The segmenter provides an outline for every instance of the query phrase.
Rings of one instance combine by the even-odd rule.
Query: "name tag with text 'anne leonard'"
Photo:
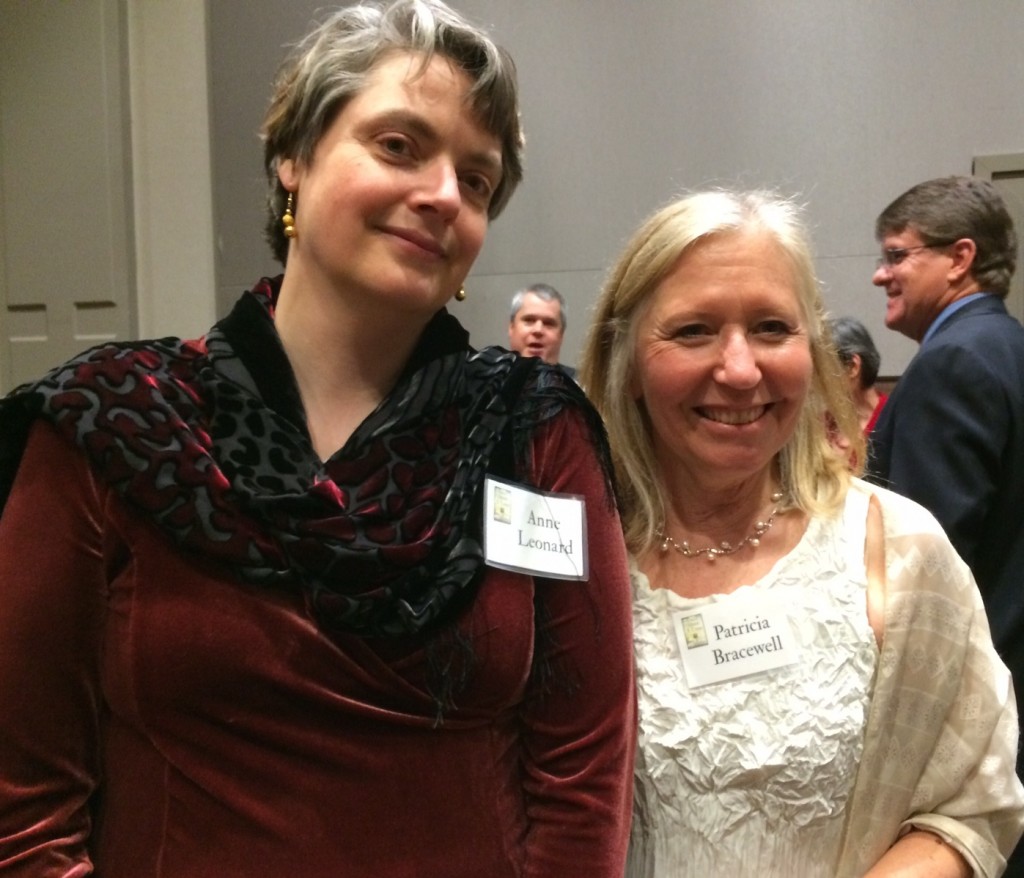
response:
[[[493,567],[551,578],[571,580],[587,580],[589,575],[585,507],[585,499],[579,495],[549,493],[531,489],[489,476],[485,482],[484,523],[484,551],[486,563]]]

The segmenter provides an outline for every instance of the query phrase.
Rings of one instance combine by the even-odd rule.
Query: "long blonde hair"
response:
[[[845,378],[827,328],[823,303],[798,205],[768,192],[709,191],[688,195],[657,211],[635,232],[609,276],[598,301],[580,365],[580,381],[604,419],[611,444],[620,491],[623,523],[627,545],[636,554],[653,546],[656,532],[664,523],[666,503],[655,460],[649,423],[641,402],[629,392],[634,368],[636,324],[658,286],[691,248],[715,235],[748,231],[767,233],[777,242],[790,264],[796,292],[808,332],[812,360],[812,384],[793,434],[776,459],[789,505],[811,513],[827,514],[836,509],[845,497],[851,475],[848,460],[837,453],[829,439],[828,423],[849,439],[857,460],[864,460],[863,442]]]

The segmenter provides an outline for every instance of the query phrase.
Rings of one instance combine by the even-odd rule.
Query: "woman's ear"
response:
[[[856,353],[851,353],[849,361],[847,365],[847,373],[852,378],[857,378],[859,380],[862,367],[862,360],[860,355]]]
[[[277,175],[283,187],[290,192],[296,191],[298,187],[298,168],[294,159],[286,158],[278,161],[277,166]]]

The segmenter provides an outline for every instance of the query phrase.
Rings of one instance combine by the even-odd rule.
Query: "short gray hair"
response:
[[[862,322],[851,316],[831,317],[828,322],[837,354],[844,365],[850,365],[854,353],[860,357],[861,367],[859,379],[861,387],[866,389],[872,387],[877,379],[880,367],[881,357],[870,333]]]
[[[309,163],[319,142],[340,111],[364,87],[370,73],[387,52],[403,51],[422,56],[424,68],[436,54],[450,60],[471,79],[471,105],[483,127],[501,142],[503,176],[487,208],[490,220],[498,217],[522,178],[524,140],[520,124],[516,70],[510,55],[483,32],[439,0],[396,0],[387,4],[365,3],[337,10],[297,44],[279,69],[261,131],[264,146],[264,162],[270,188],[265,234],[277,259],[284,265],[289,244],[280,221],[288,196],[277,176],[277,163],[286,157]]]
[[[527,293],[532,293],[545,302],[557,301],[560,310],[561,326],[563,332],[567,326],[567,305],[561,293],[551,285],[544,283],[537,283],[517,291],[512,297],[510,311],[510,322],[514,321],[519,311],[522,307],[524,298]]]

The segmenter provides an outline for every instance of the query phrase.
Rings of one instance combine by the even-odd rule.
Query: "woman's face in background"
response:
[[[404,309],[419,314],[433,314],[458,290],[482,247],[488,223],[487,208],[503,172],[500,142],[480,124],[467,100],[471,79],[442,56],[435,56],[421,73],[419,57],[405,53],[387,54],[371,71],[365,87],[345,105],[321,138],[308,165],[288,158],[280,163],[279,174],[286,189],[294,193],[296,238],[290,242],[287,270],[315,283],[324,282],[339,295],[367,300],[373,307]]]
[[[651,423],[654,452],[661,467],[686,471],[701,481],[743,479],[766,469],[793,434],[811,385],[813,367],[808,332],[789,263],[781,247],[768,235],[754,231],[715,235],[687,251],[655,290],[645,310],[638,316],[632,392],[643,403]]]

